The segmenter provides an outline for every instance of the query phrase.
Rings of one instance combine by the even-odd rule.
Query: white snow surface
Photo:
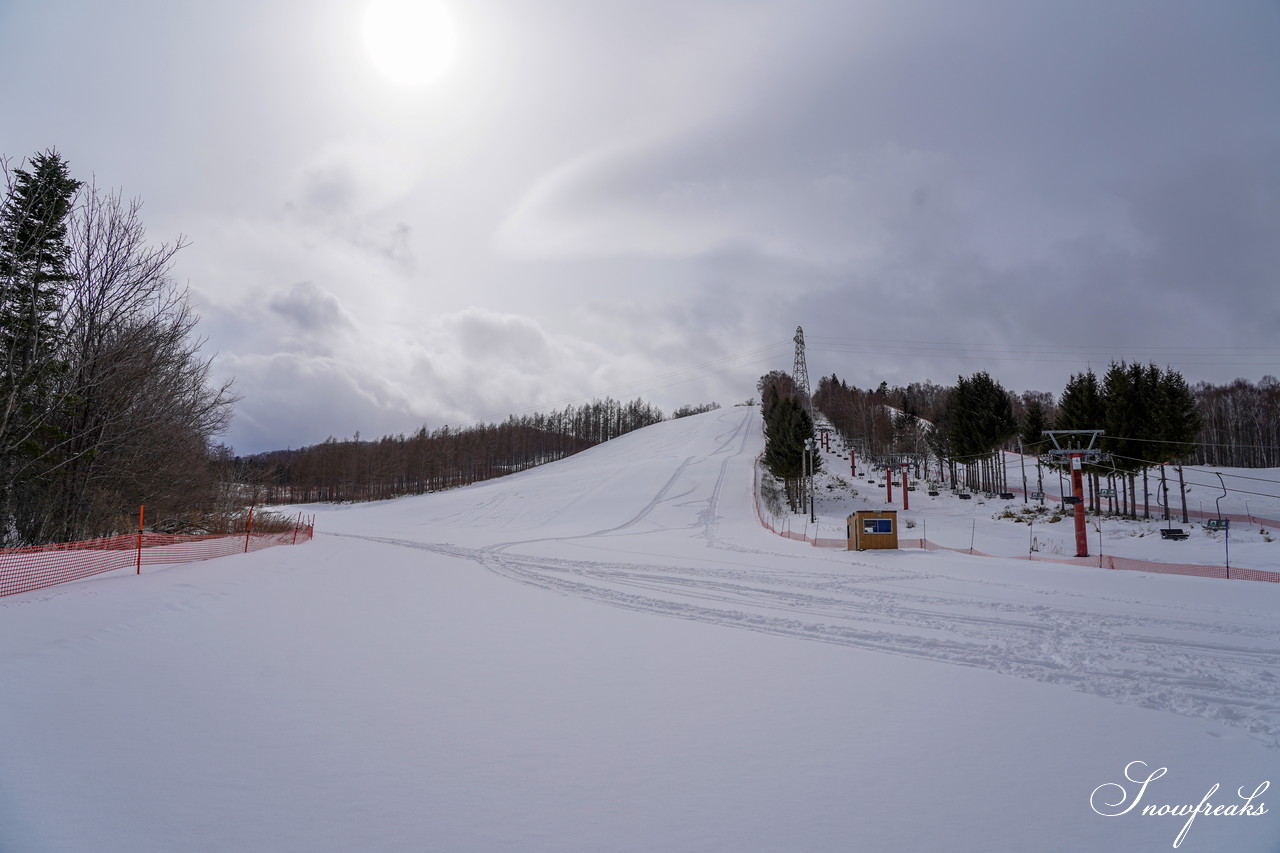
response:
[[[319,507],[315,541],[202,563],[110,576],[0,599],[0,844],[5,853],[221,851],[1136,851],[1172,849],[1188,817],[1141,814],[1143,807],[1207,803],[1236,811],[1280,766],[1280,584],[1179,577],[917,550],[858,552],[810,547],[763,530],[753,503],[753,470],[763,444],[758,408],[740,407],[659,424],[542,468],[454,491],[375,504]],[[1266,790],[1249,804],[1264,814],[1198,814],[1179,844],[1180,851],[1280,851],[1280,820]],[[1025,554],[1027,526],[990,519],[1003,505],[963,506],[947,496],[906,513],[943,537],[986,536]],[[819,508],[831,527],[870,493],[851,499],[825,478]],[[1259,541],[1250,565],[1276,569],[1276,547]],[[1167,768],[1139,794],[1137,780]],[[1193,542],[1160,542],[1171,555]]]

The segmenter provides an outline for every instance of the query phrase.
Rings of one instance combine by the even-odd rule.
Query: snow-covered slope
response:
[[[915,551],[848,553],[781,539],[758,526],[752,496],[753,463],[762,446],[757,409],[735,408],[656,425],[553,465],[454,492],[370,505],[318,507],[317,540],[303,546],[65,586],[0,601],[0,851],[755,850],[1169,850],[1188,818],[1140,815],[1143,805],[1196,804],[1218,783],[1211,805],[1235,805],[1273,775],[1280,755],[1280,585],[1192,579]],[[1180,850],[1276,851],[1280,820],[1268,814],[1195,817]],[[1167,767],[1126,814],[1140,787],[1124,775],[1138,778]]]

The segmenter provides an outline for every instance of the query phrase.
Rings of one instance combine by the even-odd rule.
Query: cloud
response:
[[[712,125],[691,133],[612,146],[588,152],[557,168],[536,183],[498,230],[497,244],[503,250],[535,258],[590,255],[633,255],[669,258],[695,258],[718,252],[747,252],[820,268],[843,267],[882,251],[891,234],[911,231],[923,241],[940,235],[938,229],[957,229],[961,219],[954,208],[955,167],[943,153],[886,146],[864,151],[832,152],[827,160],[774,172],[732,171],[716,159],[724,138],[739,135],[744,128]]]
[[[811,376],[834,372],[868,385],[990,370],[1010,385],[1056,389],[1080,360],[984,357],[996,347],[1026,344],[1131,358],[1158,346],[1271,346],[1280,317],[1276,299],[1280,119],[1273,107],[1280,17],[1274,4],[1036,3],[863,0],[658,0],[604,4],[488,0],[456,7],[462,43],[448,80],[412,91],[382,85],[358,42],[359,3],[220,4],[215,12],[139,0],[105,11],[83,0],[0,7],[0,65],[14,78],[51,51],[65,58],[34,91],[15,90],[0,133],[0,152],[20,156],[56,143],[79,168],[146,200],[148,226],[163,239],[190,236],[173,274],[190,285],[218,372],[237,375],[244,400],[229,440],[243,451],[448,422],[457,425],[598,395],[646,395],[660,405],[746,399],[763,371],[791,366],[789,339],[799,323],[813,339],[921,341],[882,350],[814,347]],[[127,46],[158,45],[173,74],[151,75],[147,50],[94,51],[103,31]],[[1237,368],[1212,364],[1189,377],[1223,379]]]
[[[408,398],[386,378],[357,360],[282,352],[263,354],[223,356],[219,368],[236,376],[235,390],[244,397],[236,408],[231,434],[233,447],[241,454],[319,443],[329,436],[344,438],[359,432],[367,438],[409,430],[419,421]]]
[[[358,432],[367,437],[410,431],[420,426],[500,421],[512,412],[553,408],[592,397],[589,390],[609,378],[596,375],[607,358],[599,348],[572,336],[550,334],[531,318],[474,308],[428,318],[411,332],[388,325],[368,329],[359,324],[340,335],[327,335],[325,345],[294,345],[292,338],[258,340],[261,353],[226,355],[215,363],[220,375],[235,376],[237,392],[242,395],[230,440],[241,453],[272,449],[271,435],[289,434],[293,446],[317,443],[331,434],[344,438]],[[279,299],[316,334],[351,323],[314,285],[295,285]],[[650,362],[640,369],[657,370]]]
[[[267,304],[269,309],[283,318],[300,330],[312,333],[324,333],[354,328],[354,322],[335,296],[310,282],[299,282],[284,293],[279,293],[271,297]]]

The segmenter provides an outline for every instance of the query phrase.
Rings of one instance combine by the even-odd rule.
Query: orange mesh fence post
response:
[[[137,541],[137,551],[136,574],[140,575],[140,570],[142,558],[143,533],[144,521],[144,515],[145,505],[140,505]]]
[[[244,553],[248,553],[252,526],[253,512],[253,508],[251,505],[249,512],[246,529],[246,534],[244,546]]]

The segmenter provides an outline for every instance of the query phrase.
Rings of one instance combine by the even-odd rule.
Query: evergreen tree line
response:
[[[161,514],[211,507],[220,499],[216,473],[210,453],[210,440],[227,427],[234,399],[229,386],[209,382],[210,361],[202,357],[185,291],[171,280],[172,261],[184,242],[151,245],[140,217],[141,204],[75,179],[63,157],[53,150],[34,155],[25,166],[12,167],[3,159],[4,193],[0,205],[0,547],[107,536],[134,526],[139,503]]]
[[[1114,495],[1107,498],[1108,510],[1137,515],[1137,475],[1142,474],[1144,515],[1150,516],[1151,487],[1147,475],[1162,463],[1180,463],[1191,459],[1202,422],[1195,395],[1178,371],[1123,361],[1112,363],[1100,381],[1091,369],[1071,376],[1060,398],[1052,428],[1059,430],[1103,429],[1106,433],[1095,446],[1108,456],[1104,464],[1084,467],[1091,484],[1087,498],[1093,510],[1102,511],[1101,489],[1103,477]],[[1047,447],[1042,441],[1033,445],[1024,433],[1024,443],[1043,451]],[[1058,443],[1069,448],[1063,438]]]
[[[807,463],[805,442],[814,438],[814,424],[789,375],[779,371],[774,371],[760,378],[756,387],[761,395],[761,407],[765,437],[764,465],[769,472],[783,482],[787,500],[793,513],[804,507],[805,474],[821,470],[821,455],[815,452],[811,454]]]
[[[1142,502],[1148,516],[1152,491],[1147,477],[1158,464],[1194,462],[1213,447],[1204,443],[1208,424],[1203,401],[1208,394],[1222,400],[1222,419],[1212,426],[1227,438],[1228,425],[1244,421],[1259,430],[1265,418],[1239,418],[1242,408],[1225,402],[1231,397],[1203,384],[1193,391],[1178,371],[1123,361],[1112,363],[1101,379],[1090,369],[1072,376],[1057,401],[1044,391],[1013,395],[985,372],[958,378],[956,386],[945,388],[928,384],[892,389],[883,384],[873,392],[851,388],[834,376],[821,380],[813,402],[845,437],[861,439],[871,462],[901,453],[934,458],[953,484],[992,492],[1008,489],[999,453],[1005,449],[1046,455],[1055,446],[1045,430],[1075,431],[1102,430],[1105,434],[1092,446],[1106,455],[1106,464],[1087,466],[1089,503],[1101,512],[1104,479],[1111,493],[1107,509],[1137,515],[1138,475],[1143,477]],[[1088,447],[1088,437],[1060,436],[1059,448]],[[1260,393],[1239,382],[1229,388],[1238,398],[1255,399]],[[1275,396],[1280,389],[1274,381],[1264,387]],[[1264,459],[1255,446],[1251,458]],[[1228,437],[1240,439],[1238,430]]]
[[[939,459],[945,462],[952,485],[962,482],[967,488],[1001,493],[1007,489],[1002,451],[1017,434],[1019,425],[1014,413],[1012,396],[986,372],[978,372],[969,377],[959,377],[932,429],[927,434],[928,446]]]
[[[506,422],[461,428],[442,427],[429,432],[425,426],[411,435],[386,436],[375,441],[330,438],[321,444],[295,450],[272,451],[234,460],[235,477],[245,490],[248,502],[280,504],[322,501],[365,501],[432,492],[475,483],[554,461],[664,419],[661,410],[639,399],[624,403],[608,398],[554,412],[510,417]]]
[[[1143,367],[1146,377],[1134,376],[1124,381],[1113,366],[1107,371],[1112,380],[1107,384],[1118,393],[1128,384],[1145,391],[1165,383],[1164,394],[1172,392],[1175,403],[1171,417],[1182,425],[1175,430],[1179,437],[1172,442],[1158,443],[1142,451],[1142,442],[1130,442],[1129,455],[1154,461],[1177,461],[1196,466],[1280,468],[1280,380],[1266,375],[1256,384],[1243,378],[1224,385],[1201,382],[1187,389],[1180,375],[1168,375],[1157,381],[1153,365]],[[1072,415],[1071,395],[1080,394],[1087,400],[1102,393],[1098,379],[1087,372],[1073,377],[1057,402],[1051,394],[1030,391],[1022,394],[1022,405],[1014,399],[1021,423],[1032,424],[1020,431],[1024,442],[1030,447],[1041,430],[1057,423],[1060,429],[1098,419],[1096,415]],[[1200,424],[1191,443],[1184,440],[1193,419]],[[1115,436],[1128,435],[1119,431],[1128,427],[1123,423],[1113,423],[1108,432]],[[1170,407],[1169,400],[1145,403],[1140,409]],[[1137,365],[1125,365],[1121,371],[1137,371]],[[1064,420],[1060,413],[1064,406],[1069,410]],[[1136,417],[1131,413],[1127,418],[1131,423]]]

